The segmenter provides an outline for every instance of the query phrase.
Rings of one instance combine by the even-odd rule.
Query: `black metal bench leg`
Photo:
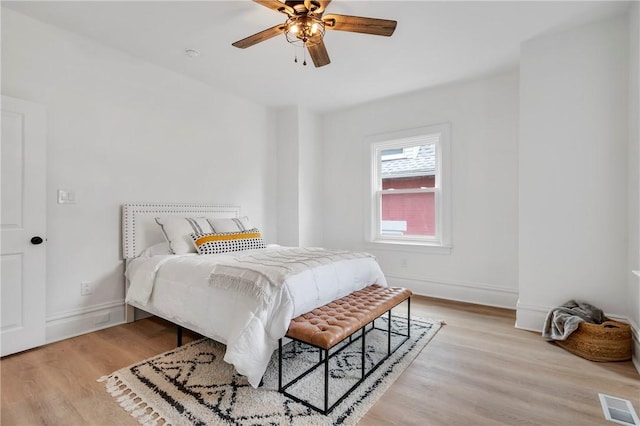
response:
[[[410,317],[411,319],[410,311],[411,297],[407,298],[407,337],[410,337],[410,332],[411,322]]]
[[[362,330],[362,341],[361,362],[361,376],[363,380],[365,376],[365,355],[366,349],[365,334],[366,336],[365,329],[366,325],[364,326]]]
[[[179,347],[183,346],[182,345],[183,328],[182,327],[178,325],[177,328],[177,346]]]
[[[388,328],[387,332],[388,354],[389,356],[391,353],[391,310],[389,310],[388,313]]]
[[[325,367],[325,372],[324,370],[325,375],[324,380],[325,380],[324,387],[324,413],[322,414],[326,414],[328,410],[328,396],[329,388],[328,390],[329,384],[329,352],[326,348],[324,351],[325,359],[324,358]]]

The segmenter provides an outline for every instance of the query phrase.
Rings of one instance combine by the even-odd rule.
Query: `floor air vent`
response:
[[[603,394],[599,394],[600,400],[605,417],[608,420],[620,424],[630,426],[640,426],[640,421],[630,401],[623,399]]]

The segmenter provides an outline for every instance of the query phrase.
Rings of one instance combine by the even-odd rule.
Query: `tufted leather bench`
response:
[[[282,338],[279,344],[279,390],[289,397],[310,407],[326,415],[340,402],[379,365],[391,355],[391,325],[390,310],[406,300],[409,305],[412,292],[406,288],[388,287],[374,284],[343,297],[295,318],[290,323],[286,337],[308,344],[320,350],[320,359],[319,363],[284,386],[282,384]],[[386,357],[365,374],[363,361],[362,366],[362,377],[352,388],[330,407],[328,407],[328,359],[336,353],[329,355],[329,350],[349,338],[350,343],[355,332],[362,330],[362,360],[364,360],[366,326],[372,323],[385,313],[389,313],[388,330],[388,352]],[[325,393],[324,410],[317,407],[286,392],[287,388],[322,364],[325,364]],[[393,349],[395,350],[410,337],[408,331],[404,340]],[[409,314],[407,320],[409,331],[410,325]]]
[[[330,349],[360,329],[410,297],[412,293],[409,289],[385,287],[374,284],[321,307],[317,308],[310,312],[299,316],[291,321],[286,337],[295,339],[323,349]]]

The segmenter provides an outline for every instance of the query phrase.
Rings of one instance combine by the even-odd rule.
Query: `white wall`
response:
[[[627,218],[628,80],[628,34],[627,17],[619,17],[532,40],[522,44],[520,70],[519,220],[519,299],[517,313],[517,326],[528,329],[541,330],[546,311],[570,299],[585,300],[603,309],[606,313],[624,316],[626,308],[628,273]]]
[[[276,238],[274,119],[266,108],[212,89],[205,85],[122,53],[3,8],[2,13],[2,94],[44,104],[48,114],[47,229],[47,337],[50,341],[123,321],[124,292],[120,232],[120,205],[127,202],[211,202],[240,204],[244,213],[263,230],[267,240]],[[75,191],[77,202],[72,205],[56,204],[57,188]],[[95,287],[92,296],[80,296],[80,281],[91,281]]]
[[[300,132],[299,137],[299,192],[300,210],[299,215],[300,237],[299,246],[324,246],[322,223],[322,205],[321,201],[324,175],[323,174],[323,146],[321,130],[321,120],[317,114],[301,109],[299,113]]]
[[[322,219],[320,205],[322,182],[323,177],[321,167],[323,163],[321,148],[322,146],[318,114],[293,106],[277,109],[277,143],[278,185],[277,193],[278,205],[278,234],[277,243],[288,246],[322,246]]]
[[[277,114],[277,201],[278,214],[277,216],[278,230],[276,243],[287,246],[298,246],[300,241],[299,210],[300,197],[299,192],[299,117],[298,108],[293,106],[278,109]]]
[[[376,255],[391,284],[406,286],[421,294],[498,306],[515,307],[518,285],[518,195],[517,191],[518,75],[516,70],[498,75],[403,95],[328,114],[324,117],[323,130],[324,158],[324,242],[327,247],[366,249]],[[366,148],[363,141],[366,136],[435,124],[451,122],[452,136],[452,251],[449,255],[436,254],[417,248],[392,249],[365,244],[364,218],[368,214],[365,201],[369,181]]]

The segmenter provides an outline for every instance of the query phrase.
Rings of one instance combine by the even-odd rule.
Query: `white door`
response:
[[[1,185],[0,245],[1,249],[0,328],[1,336],[0,355],[3,356],[41,345],[45,343],[46,275],[46,167],[45,108],[40,105],[8,97],[2,96],[0,171]]]

